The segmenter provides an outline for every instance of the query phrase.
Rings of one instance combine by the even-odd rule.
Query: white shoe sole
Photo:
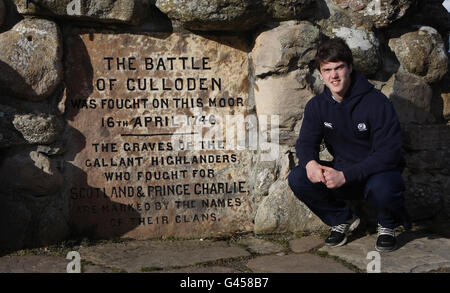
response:
[[[394,248],[378,248],[376,245],[375,247],[376,251],[381,252],[391,252],[397,250],[397,249],[396,245]]]
[[[331,247],[339,247],[345,245],[347,241],[347,237],[345,237],[341,242],[335,245],[325,243],[326,246]]]
[[[329,247],[337,247],[345,245],[347,242],[347,237],[349,233],[353,231],[359,226],[360,222],[360,218],[358,217],[356,217],[356,218],[352,223],[349,228],[349,229],[346,234],[345,238],[339,243],[335,245],[328,244],[324,243]]]
[[[360,222],[360,218],[358,217],[357,217],[354,222],[350,225],[348,232],[352,232],[353,231],[359,226]]]
[[[375,247],[376,251],[381,252],[391,252],[397,250],[398,247],[397,244],[394,247],[390,248],[386,248],[378,247],[376,244]]]

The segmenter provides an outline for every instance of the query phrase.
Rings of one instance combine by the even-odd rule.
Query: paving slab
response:
[[[3,273],[65,273],[67,266],[70,261],[62,257],[50,256],[41,256],[27,255],[25,256],[5,256],[0,258],[0,272]]]
[[[209,266],[205,267],[191,266],[193,267],[188,267],[179,269],[169,270],[159,271],[157,272],[166,273],[243,273],[240,271],[232,268],[220,266]]]
[[[231,245],[224,241],[177,240],[175,241],[133,241],[122,243],[110,243],[82,248],[79,251],[82,259],[89,261],[95,264],[131,272],[153,271],[153,270],[187,266],[224,259],[236,258],[250,256],[250,253],[244,249],[237,246]]]
[[[97,265],[93,265],[89,264],[85,265],[82,264],[82,273],[114,273],[114,271],[109,268]]]
[[[450,267],[450,239],[436,235],[426,234],[419,232],[404,232],[398,236],[398,249],[391,252],[384,252],[380,253],[380,271],[388,273],[393,272],[399,273],[420,272],[425,272],[440,268]],[[360,269],[366,272],[368,264],[375,260],[375,257],[370,255],[368,259],[368,253],[375,250],[375,246],[377,235],[374,234],[357,239],[341,247],[331,248],[325,246],[318,251],[325,251],[332,256],[336,256],[354,265]]]
[[[238,243],[238,244],[244,245],[251,253],[265,254],[272,254],[280,252],[284,250],[283,246],[279,244],[266,240],[254,237],[249,237],[241,239]]]
[[[341,264],[331,259],[307,253],[302,254],[289,254],[282,256],[275,255],[261,256],[250,260],[247,265],[254,273],[352,273],[352,271]]]
[[[324,240],[318,236],[312,235],[311,236],[307,236],[292,240],[289,243],[291,250],[295,253],[301,253],[306,252],[312,249],[324,244]]]
[[[44,256],[27,255],[23,256],[8,256],[0,257],[0,273],[67,273],[67,266],[71,260],[68,260],[63,257],[51,256]],[[108,273],[112,272],[110,269],[103,267],[90,264],[81,264],[83,274],[84,273]]]

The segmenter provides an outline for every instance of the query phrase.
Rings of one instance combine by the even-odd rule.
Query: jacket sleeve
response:
[[[394,169],[399,167],[404,163],[401,151],[402,145],[402,138],[400,124],[395,111],[390,101],[386,97],[386,102],[372,111],[371,124],[372,131],[371,136],[371,148],[370,155],[362,161],[342,170],[346,179],[346,182],[361,181],[373,174]]]
[[[299,165],[304,168],[309,161],[314,160],[319,161],[319,156],[320,144],[323,138],[323,130],[320,118],[318,114],[315,110],[313,106],[312,100],[310,100],[305,107],[304,116],[300,132],[299,137],[296,143],[296,154],[299,159]]]

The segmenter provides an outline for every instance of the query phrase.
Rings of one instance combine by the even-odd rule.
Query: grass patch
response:
[[[136,239],[131,238],[127,238],[126,237],[122,238],[114,238],[110,240],[109,241],[113,243],[124,243],[135,240]]]
[[[298,231],[300,232],[295,232],[294,235],[295,238],[297,239],[309,236],[311,235],[311,233],[303,231]]]
[[[120,268],[114,267],[109,267],[107,268],[111,269],[112,273],[129,273],[125,270]]]
[[[243,249],[250,253],[253,256],[257,256],[258,254],[254,252],[254,251],[249,248],[249,246],[241,242],[238,242],[233,244]]]
[[[141,267],[141,272],[150,272],[161,271],[164,269],[160,267],[143,267],[142,269]]]
[[[426,272],[427,273],[450,273],[450,267],[444,267],[442,268],[441,268],[433,270]]]
[[[81,259],[81,272],[84,273],[85,273],[85,266],[90,265],[96,265],[90,261]]]
[[[25,248],[25,249],[5,251],[1,253],[1,255],[16,256],[24,256],[28,255],[37,256],[49,256],[66,257],[68,252],[73,251],[78,251],[80,246],[71,241],[63,241],[62,243],[42,247],[32,248]]]
[[[229,268],[245,273],[252,273],[252,272],[246,265],[250,259],[255,258],[252,256],[241,256],[243,257],[228,258],[224,259],[220,259],[196,264],[195,266],[199,267],[203,267],[220,266]]]
[[[267,234],[261,235],[261,239],[272,242],[281,246],[282,248],[282,252],[287,253],[291,252],[290,245],[290,241],[294,240],[296,236],[295,235],[294,233],[285,233],[281,234]]]
[[[170,235],[165,236],[151,237],[145,239],[145,241],[180,241],[193,240],[197,240],[204,239],[206,238],[196,237],[181,237]]]

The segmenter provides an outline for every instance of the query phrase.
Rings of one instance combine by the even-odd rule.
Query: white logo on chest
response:
[[[324,126],[330,129],[333,129],[333,127],[332,123],[328,122],[324,122]]]
[[[360,123],[357,125],[358,131],[363,132],[361,131],[366,131],[367,129],[367,127],[365,123]]]

